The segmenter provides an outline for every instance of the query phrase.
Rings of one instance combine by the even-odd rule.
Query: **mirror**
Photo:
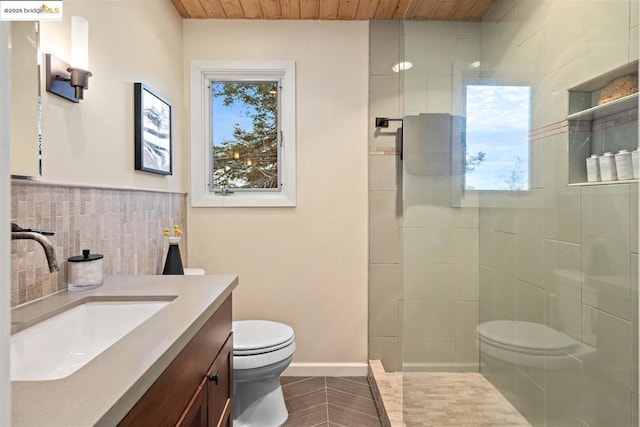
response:
[[[11,137],[11,172],[12,176],[27,177],[41,176],[41,143],[40,120],[40,77],[39,26],[38,22],[11,22],[11,109],[10,113]]]

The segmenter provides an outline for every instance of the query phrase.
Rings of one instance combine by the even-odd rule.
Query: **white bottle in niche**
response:
[[[590,157],[586,159],[587,174],[587,178],[588,182],[599,182],[601,179],[599,160],[599,156],[594,154]]]
[[[633,174],[633,178],[637,179],[640,178],[640,149],[637,149],[632,152],[632,160]]]
[[[617,176],[619,180],[629,180],[633,178],[632,158],[631,153],[627,150],[620,150],[615,156],[615,160]]]
[[[617,174],[615,162],[613,154],[609,152],[605,152],[599,159],[600,171],[602,181],[613,181],[617,180]]]

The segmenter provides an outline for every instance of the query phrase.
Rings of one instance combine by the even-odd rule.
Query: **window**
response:
[[[191,68],[191,201],[193,207],[221,206],[296,206],[295,165],[295,65],[292,61],[272,62],[192,61]]]
[[[466,135],[465,190],[527,190],[529,186],[529,140],[530,118],[530,86],[510,86],[466,85]]]

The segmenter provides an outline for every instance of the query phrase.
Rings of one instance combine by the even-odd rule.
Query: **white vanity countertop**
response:
[[[146,299],[176,297],[169,304],[74,373],[62,379],[47,381],[12,381],[12,426],[86,426],[95,425],[114,426],[122,419],[190,340],[233,291],[239,282],[237,276],[227,275],[193,276],[159,276],[106,276],[104,285],[93,290],[78,292],[62,292],[12,310],[12,321],[16,328],[27,326],[82,302],[96,298],[101,300]]]

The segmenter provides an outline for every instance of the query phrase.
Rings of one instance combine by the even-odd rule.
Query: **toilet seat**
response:
[[[295,351],[295,342],[294,331],[290,326],[277,322],[261,320],[244,320],[233,322],[234,344],[233,342],[234,369],[252,369],[270,365],[283,361],[292,356]]]
[[[488,321],[476,326],[476,343],[482,355],[514,365],[540,369],[566,369],[574,367],[576,358],[585,359],[595,353],[595,349],[564,333],[542,324],[519,321]]]
[[[481,342],[506,350],[533,355],[542,355],[547,356],[562,355],[574,352],[576,348],[580,346],[579,342],[568,335],[550,328],[544,324],[520,321],[506,321],[491,321],[482,323],[476,328],[476,333]]]

